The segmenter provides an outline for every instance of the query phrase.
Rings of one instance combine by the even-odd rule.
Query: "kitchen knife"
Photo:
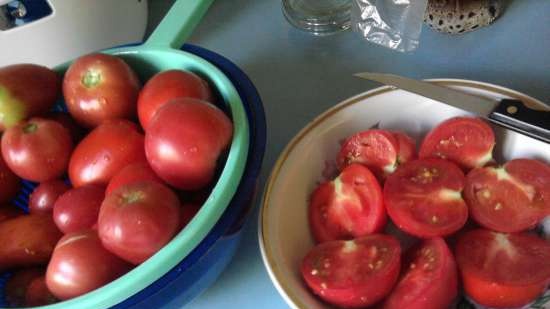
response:
[[[394,86],[398,88],[474,113],[483,117],[496,124],[537,139],[550,144],[550,111],[543,111],[531,109],[518,100],[506,99],[499,100],[484,98],[469,94],[460,91],[426,82],[407,78],[390,74],[365,72],[354,74],[354,76]]]

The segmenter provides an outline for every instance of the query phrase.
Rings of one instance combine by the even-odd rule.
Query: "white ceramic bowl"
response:
[[[342,139],[354,133],[367,129],[377,124],[382,128],[402,130],[409,134],[419,142],[429,129],[445,119],[455,116],[469,114],[460,110],[420,96],[390,87],[381,87],[353,97],[331,108],[313,120],[292,139],[280,156],[273,169],[269,180],[265,188],[259,226],[259,239],[264,263],[274,284],[287,303],[293,308],[308,309],[331,308],[312,294],[303,282],[299,270],[301,260],[314,245],[307,219],[308,197],[319,182],[324,180],[323,172],[332,167]],[[550,162],[550,145],[540,142],[510,131],[495,127],[497,142],[495,157],[500,161],[521,157],[534,158]],[[501,87],[489,84],[464,80],[440,79],[432,82],[486,97],[501,98],[517,98],[529,105],[541,109],[547,108],[543,103],[523,94]]]

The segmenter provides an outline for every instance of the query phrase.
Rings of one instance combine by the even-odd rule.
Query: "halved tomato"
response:
[[[384,184],[384,201],[388,214],[394,223],[402,230],[415,236],[426,238],[449,235],[459,230],[466,222],[468,215],[468,209],[461,195],[464,186],[465,178],[460,168],[450,161],[434,158],[410,161],[399,167],[396,172],[390,175]]]
[[[550,243],[533,234],[525,233],[504,234],[483,229],[477,229],[463,234],[458,241],[455,254],[466,294],[479,304],[490,307],[505,308],[519,307],[531,302],[544,292],[550,280]]]
[[[437,157],[450,160],[456,163],[465,169],[470,169],[483,166],[492,160],[492,151],[495,144],[495,138],[494,133],[490,126],[484,121],[479,118],[465,117],[456,117],[447,120],[441,123],[430,131],[424,139],[419,150],[419,158]]]
[[[456,262],[444,239],[438,237],[423,241],[421,245],[409,252],[409,255],[403,265],[403,274],[398,283],[390,295],[385,301],[382,307],[384,309],[447,309],[458,295],[458,279]]]
[[[472,170],[466,177],[465,198],[474,220],[484,227],[501,232],[517,232],[532,228],[542,219],[550,213],[550,167],[539,161],[526,159],[518,159],[507,162],[503,167],[489,167]]]
[[[371,129],[356,133],[347,138],[341,148],[337,158],[337,163],[339,170],[343,170],[347,166],[354,163],[358,163],[366,166],[378,177],[382,179],[384,175],[391,173],[396,169],[399,149],[399,144],[395,136],[387,130]]]
[[[381,231],[386,223],[386,218],[381,189],[376,179],[369,169],[359,164],[352,164],[344,169],[340,175],[332,181],[321,184],[312,194],[309,207],[309,221],[313,236],[319,242],[341,239],[350,239]]]
[[[396,131],[397,132],[392,132],[397,141],[398,145],[397,163],[400,165],[405,163],[411,160],[416,158],[416,144],[414,140],[409,136],[405,133]]]
[[[398,241],[395,237],[388,235],[374,234],[368,236],[346,241],[333,241],[320,244],[313,248],[305,257],[302,262],[301,269],[302,276],[311,290],[324,300],[332,304],[350,308],[365,307],[376,303],[385,297],[391,290],[395,284],[399,274],[401,249]]]

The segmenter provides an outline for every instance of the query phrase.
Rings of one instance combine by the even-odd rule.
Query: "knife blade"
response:
[[[453,89],[426,82],[391,74],[380,73],[362,72],[353,75],[360,78],[379,82],[388,85],[432,99],[481,116],[485,118],[491,122],[550,144],[550,111],[543,111],[531,109],[518,100],[507,99],[499,100],[485,98],[469,94]]]

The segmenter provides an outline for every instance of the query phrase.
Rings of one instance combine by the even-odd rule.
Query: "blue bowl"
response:
[[[211,285],[218,277],[228,264],[234,255],[240,241],[243,224],[251,211],[254,198],[257,188],[257,183],[265,151],[266,141],[266,123],[264,111],[261,99],[256,89],[248,77],[232,62],[218,54],[197,46],[186,44],[181,49],[192,53],[212,63],[229,78],[237,90],[243,102],[250,128],[250,143],[247,161],[243,177],[229,205],[219,220],[202,242],[181,261],[167,273],[141,291],[112,307],[117,308],[179,308],[192,300]],[[22,209],[27,209],[28,197],[36,185],[30,182],[24,182],[22,191],[13,202]],[[3,290],[3,286],[9,274],[4,274],[0,279],[0,290]],[[0,298],[0,306],[7,306],[2,292]]]

